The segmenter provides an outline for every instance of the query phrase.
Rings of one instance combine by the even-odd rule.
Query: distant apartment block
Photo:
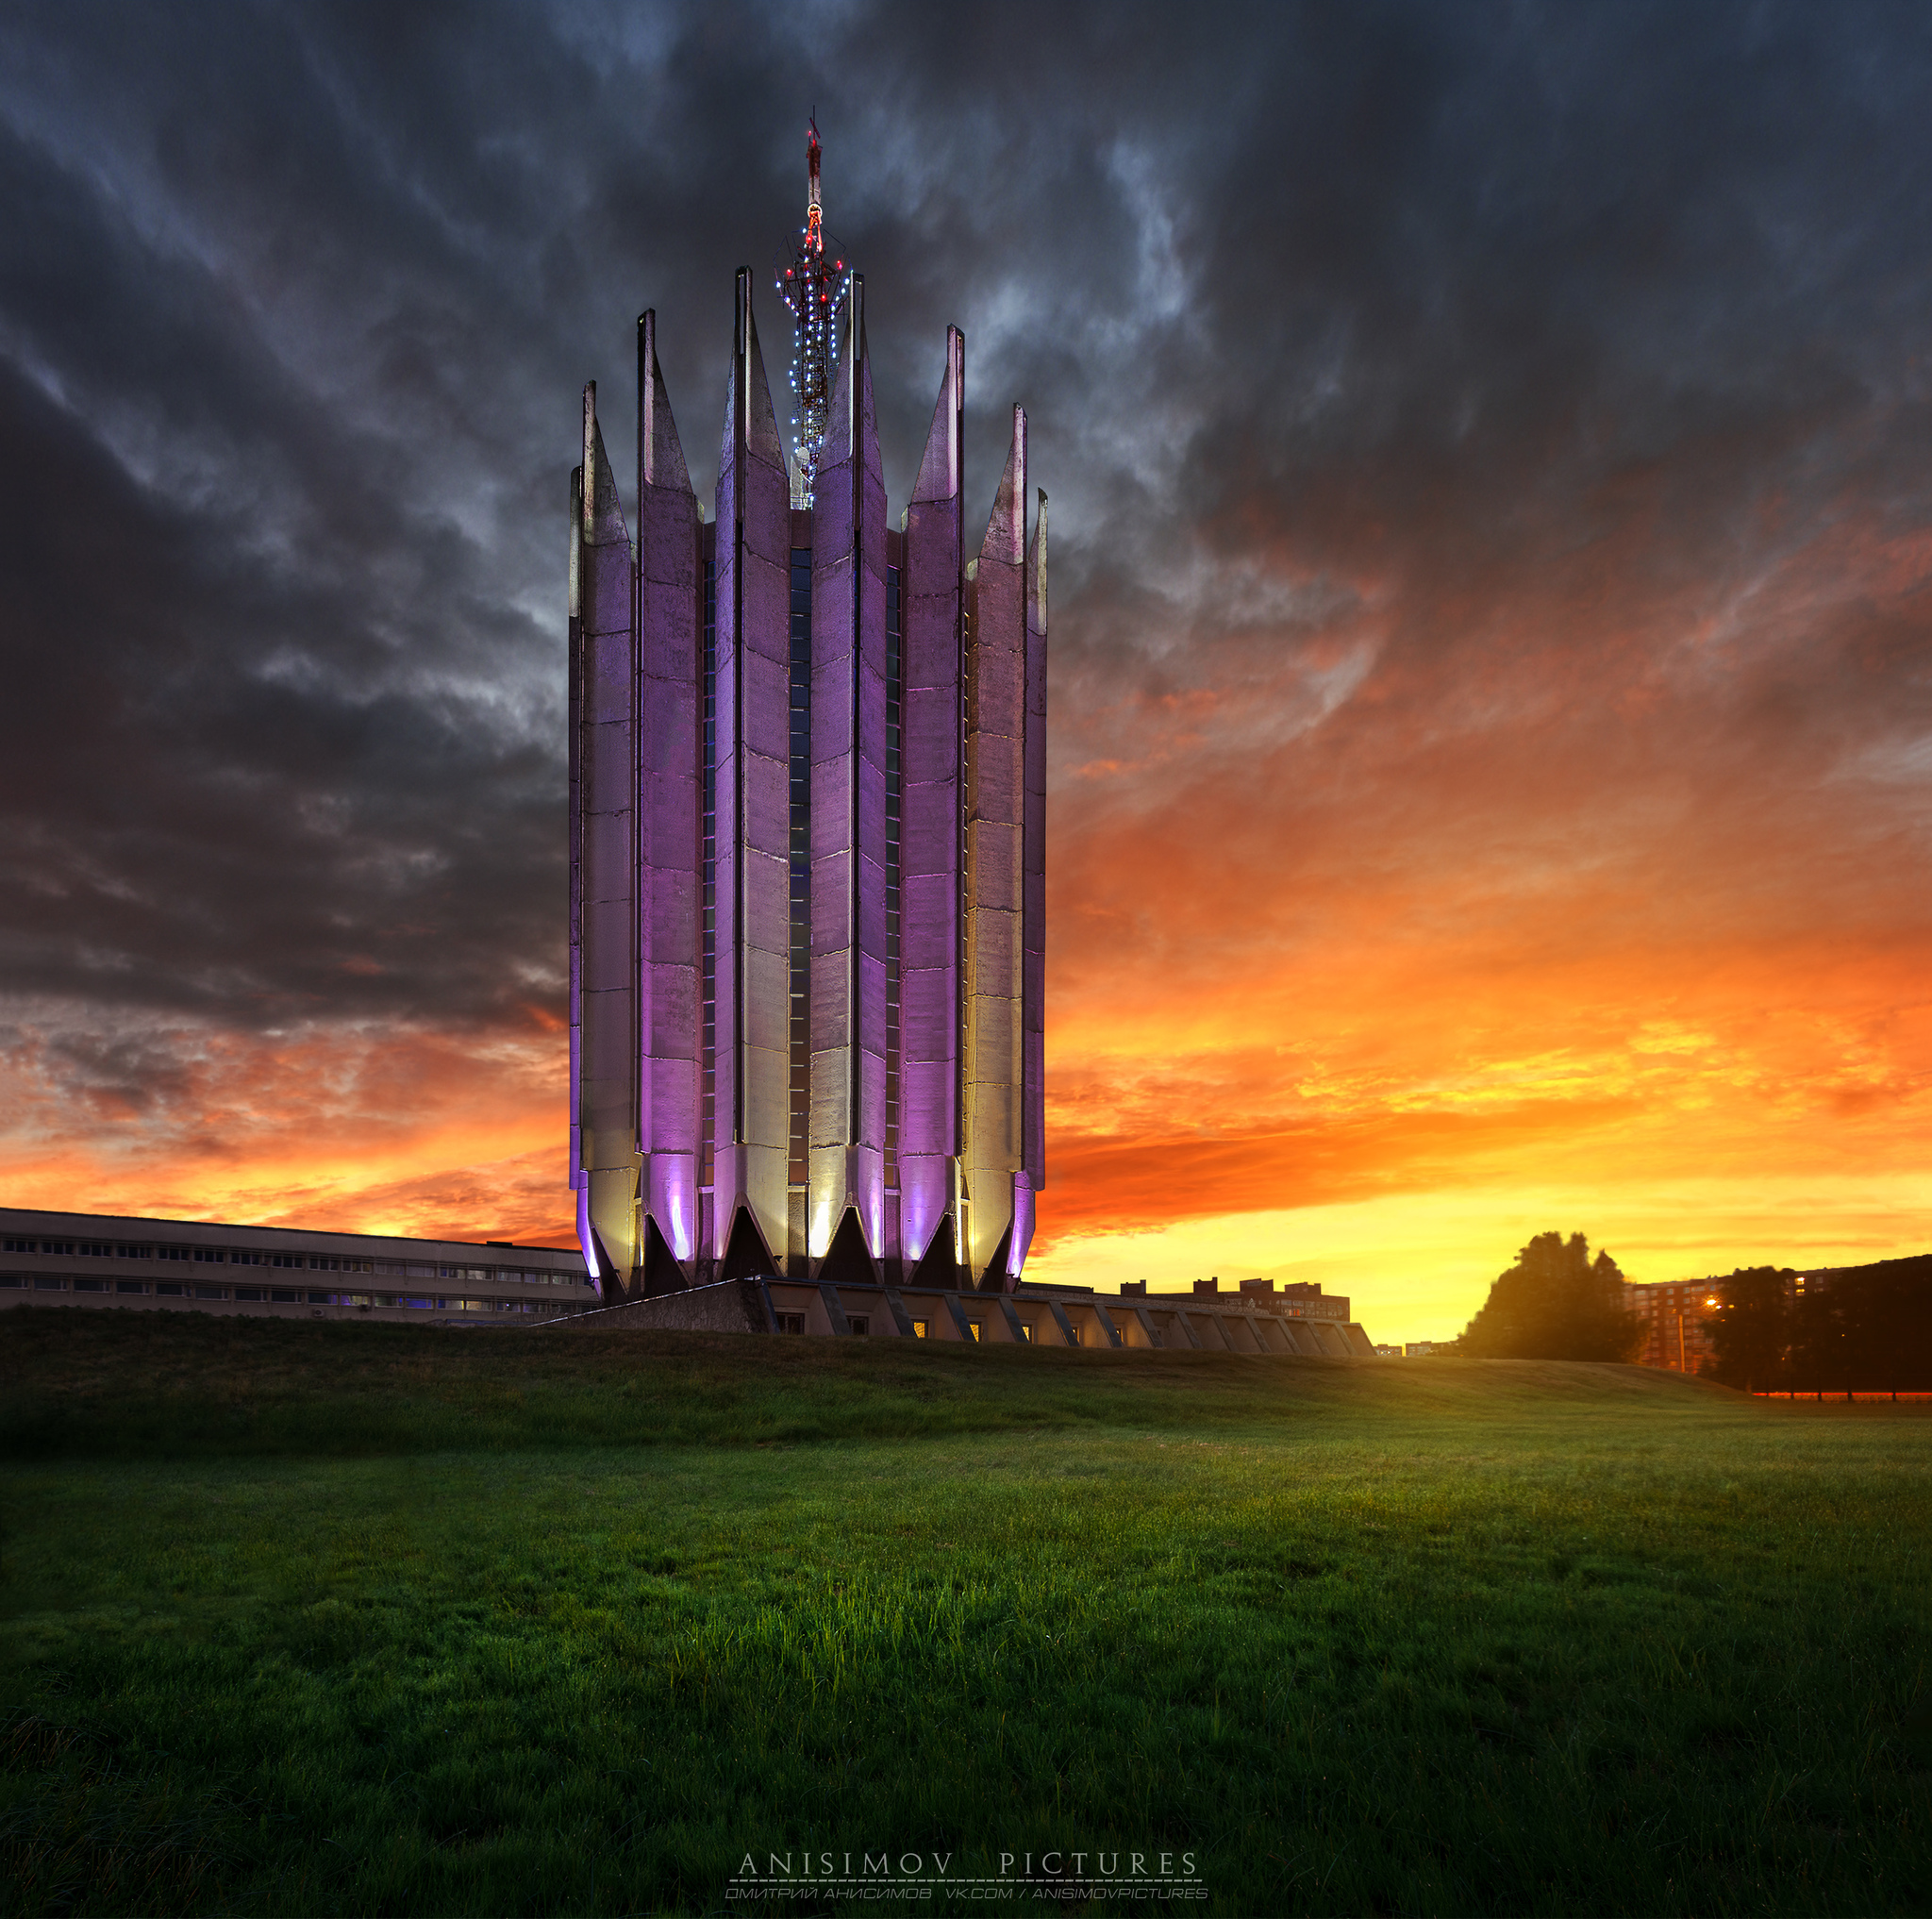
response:
[[[1266,1302],[1269,1309],[1291,1318],[1311,1318],[1347,1323],[1351,1314],[1349,1296],[1325,1294],[1319,1284],[1305,1282],[1278,1285],[1275,1281],[1260,1278],[1245,1279],[1224,1289],[1217,1277],[1192,1281],[1189,1292],[1150,1292],[1147,1280],[1123,1282],[1119,1295],[1124,1300],[1137,1299],[1156,1303],[1184,1299],[1193,1302],[1219,1300]]]
[[[1641,1322],[1644,1330],[1643,1341],[1634,1356],[1636,1363],[1662,1370],[1679,1371],[1693,1375],[1703,1371],[1715,1356],[1707,1316],[1717,1299],[1718,1279],[1708,1277],[1646,1284],[1625,1283],[1626,1307]]]
[[[1726,1280],[1725,1276],[1710,1276],[1678,1281],[1625,1285],[1626,1307],[1644,1324],[1644,1339],[1635,1357],[1637,1364],[1696,1375],[1716,1361],[1711,1319]],[[1787,1303],[1793,1306],[1806,1295],[1827,1291],[1840,1276],[1856,1268],[1819,1268],[1807,1273],[1787,1273],[1784,1283]]]

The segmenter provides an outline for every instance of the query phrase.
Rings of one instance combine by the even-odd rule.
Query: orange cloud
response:
[[[75,1107],[73,1043],[53,1016],[6,1060],[0,1093],[10,1117],[3,1136],[8,1204],[473,1239],[502,1238],[568,1245],[575,1243],[563,1153],[565,1053],[555,1038],[317,1027],[258,1037],[193,1025],[142,1031],[135,1057],[121,1060],[109,1046],[92,1062],[105,1081]]]

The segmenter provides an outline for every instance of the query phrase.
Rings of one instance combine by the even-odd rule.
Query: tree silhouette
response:
[[[1789,1384],[1800,1392],[1924,1391],[1932,1386],[1932,1255],[1873,1263],[1819,1277],[1797,1300],[1790,1325]]]
[[[1630,1358],[1641,1337],[1641,1326],[1624,1307],[1622,1273],[1607,1251],[1591,1260],[1587,1239],[1578,1232],[1566,1241],[1555,1231],[1539,1235],[1519,1252],[1516,1264],[1496,1277],[1488,1299],[1456,1344],[1458,1354],[1470,1357],[1621,1361]]]
[[[1720,1381],[1748,1391],[1767,1390],[1780,1374],[1793,1328],[1786,1293],[1792,1273],[1766,1266],[1738,1270],[1718,1284],[1719,1304],[1708,1322],[1717,1361],[1711,1371]]]
[[[1790,1365],[1795,1388],[1821,1393],[1826,1390],[1850,1390],[1856,1383],[1848,1362],[1854,1349],[1847,1309],[1857,1303],[1835,1288],[1812,1291],[1798,1296],[1790,1319]]]

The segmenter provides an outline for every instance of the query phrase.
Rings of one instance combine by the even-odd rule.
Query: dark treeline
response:
[[[1883,1261],[1815,1277],[1801,1290],[1793,1269],[1742,1268],[1714,1284],[1719,1304],[1706,1315],[1715,1357],[1703,1370],[1721,1382],[1749,1391],[1815,1393],[1932,1391],[1932,1255]],[[1546,1232],[1530,1241],[1493,1283],[1488,1300],[1449,1351],[1466,1357],[1620,1361],[1634,1357],[1643,1336],[1641,1323],[1627,1310],[1623,1275],[1607,1252],[1591,1253],[1584,1235]]]
[[[1764,1267],[1739,1270],[1717,1284],[1720,1304],[1708,1317],[1715,1354],[1712,1377],[1744,1390],[1821,1393],[1932,1391],[1932,1254],[1844,1270],[1798,1293],[1793,1270]]]

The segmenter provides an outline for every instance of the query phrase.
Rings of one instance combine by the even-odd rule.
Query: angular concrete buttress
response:
[[[583,465],[573,482],[574,521],[571,637],[575,799],[573,875],[574,1112],[578,1226],[583,1251],[608,1298],[618,1296],[632,1285],[640,1254],[638,1103],[639,1040],[636,831],[637,652],[634,635],[629,537],[599,427],[594,382],[583,390]]]
[[[697,509],[655,349],[655,313],[647,310],[639,320],[638,534],[637,586],[640,678],[638,729],[638,928],[641,1057],[639,1073],[644,1289],[654,1293],[687,1285],[698,1256],[702,1027],[701,740],[702,608]]]
[[[1015,1180],[1024,1174],[1024,902],[1027,662],[1026,424],[1024,409],[1014,407],[1008,455],[981,548],[969,575],[965,685],[964,1172],[966,1260],[976,1284],[1004,1291],[1012,1278]]]
[[[885,873],[886,501],[864,329],[862,277],[854,276],[842,355],[817,470],[813,501],[810,730],[811,902],[808,1250],[814,1264],[826,1258],[848,1210],[855,1210],[868,1253],[876,1259],[883,1247],[886,1010]]]
[[[734,1231],[742,1211],[761,1240],[766,1259],[787,1247],[789,1082],[790,481],[752,311],[750,268],[738,272],[733,352],[716,497],[716,955],[714,1189],[714,1257],[740,1264],[748,1255],[744,1232]]]
[[[583,467],[579,464],[571,474],[568,556],[567,694],[569,950],[569,1039],[568,1170],[580,1240],[589,1265],[591,1246],[581,1107],[583,1061],[583,929],[585,876],[584,788],[581,732],[583,659],[581,571],[583,557]]]
[[[1024,871],[1023,892],[1024,991],[1022,1117],[1024,1170],[1015,1177],[1013,1236],[1009,1261],[1012,1274],[1023,1272],[1033,1234],[1036,1194],[1046,1183],[1044,1110],[1044,1028],[1048,546],[1046,494],[1041,491],[1027,569]]]
[[[901,1198],[901,1249],[908,1263],[925,1258],[942,1222],[957,1233],[961,1112],[959,1033],[962,587],[963,334],[949,326],[945,369],[904,532],[901,591],[903,643],[901,901],[901,1111],[898,1158]]]

